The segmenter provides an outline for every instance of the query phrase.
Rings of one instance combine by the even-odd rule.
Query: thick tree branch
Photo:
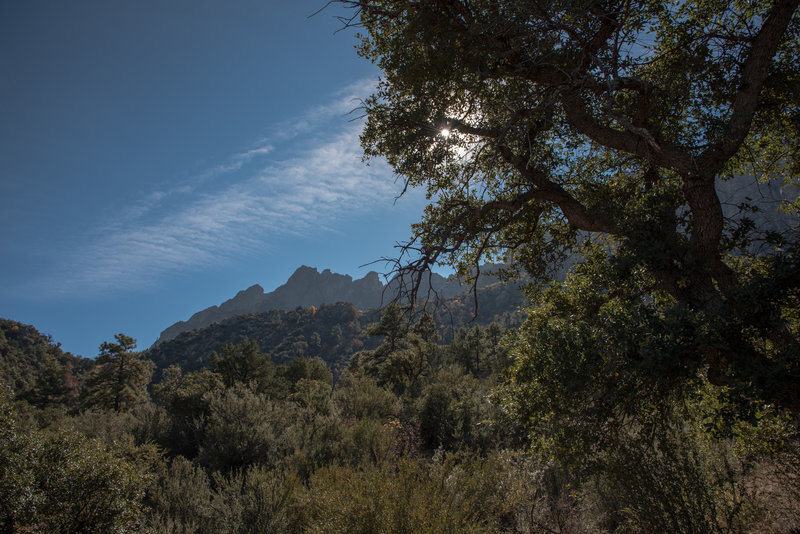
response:
[[[573,67],[573,75],[586,72],[591,65],[596,54],[607,42],[619,26],[616,16],[612,13],[607,13],[596,7],[597,14],[601,19],[601,24],[600,28],[595,34],[582,48],[580,53],[577,57]]]
[[[770,66],[783,36],[800,4],[800,0],[777,0],[771,10],[754,40],[740,77],[739,87],[732,103],[732,114],[718,142],[711,146],[699,156],[693,174],[712,179],[719,167],[727,161],[736,153],[748,134],[755,114],[761,102],[760,94],[769,73]]]
[[[549,179],[546,174],[540,172],[529,166],[528,158],[516,156],[509,148],[503,145],[498,145],[497,150],[506,162],[514,166],[521,175],[530,183],[537,187],[527,193],[533,198],[554,203],[559,207],[569,223],[577,229],[593,232],[615,233],[616,229],[613,225],[589,214],[588,210],[562,187]]]
[[[692,165],[691,158],[684,149],[662,142],[654,144],[651,140],[656,139],[649,131],[647,137],[635,131],[621,131],[600,124],[586,111],[586,105],[578,89],[562,90],[561,98],[565,114],[571,126],[598,144],[607,148],[618,150],[637,156],[654,163],[661,167],[672,169],[682,174],[690,172]]]

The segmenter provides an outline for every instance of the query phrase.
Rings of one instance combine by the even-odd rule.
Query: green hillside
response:
[[[363,325],[376,321],[378,314],[374,311],[362,312],[349,303],[336,303],[319,307],[297,308],[293,310],[276,310],[260,313],[237,316],[198,330],[182,333],[174,339],[161,343],[147,351],[145,356],[153,361],[159,370],[174,364],[179,366],[184,372],[197,370],[208,366],[211,354],[220,351],[224,345],[241,343],[248,340],[256,342],[261,350],[276,363],[285,363],[301,356],[322,358],[332,369],[346,361],[352,353],[376,343],[362,335]]]
[[[15,394],[19,394],[33,389],[51,374],[67,386],[76,390],[78,378],[92,368],[94,360],[78,357],[61,350],[60,345],[49,336],[41,333],[32,326],[8,319],[0,319],[0,376],[3,382],[9,386]]]
[[[320,306],[298,307],[293,310],[277,310],[236,316],[199,329],[181,333],[175,338],[158,344],[146,351],[145,356],[155,363],[158,370],[177,364],[184,372],[195,371],[208,366],[211,354],[220,351],[224,345],[253,341],[277,364],[286,363],[298,357],[319,357],[335,372],[347,363],[351,355],[359,351],[373,349],[377,346],[378,340],[365,334],[364,329],[379,320],[380,312],[375,309],[362,311],[349,303],[342,302]],[[442,343],[451,343],[458,329],[476,324],[485,326],[495,321],[507,327],[521,324],[521,315],[516,311],[522,300],[522,292],[513,287],[498,282],[478,289],[479,315],[474,317],[474,303],[471,295],[465,294],[446,300],[436,307],[430,306],[438,328],[438,337]]]

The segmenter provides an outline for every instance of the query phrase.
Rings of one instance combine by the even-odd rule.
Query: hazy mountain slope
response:
[[[765,183],[758,182],[753,176],[735,176],[727,181],[719,181],[716,185],[717,193],[722,204],[723,214],[734,226],[751,223],[758,234],[772,232],[796,239],[800,228],[800,218],[798,214],[783,209],[789,204],[797,199],[800,189],[796,184],[788,183],[774,177]],[[757,248],[751,252],[758,252]]]
[[[218,306],[212,306],[195,314],[187,321],[177,322],[162,332],[156,344],[172,339],[182,332],[201,328],[234,316],[273,310],[285,310],[303,306],[318,305],[335,302],[349,302],[362,309],[375,307],[380,304],[383,286],[375,272],[368,273],[364,278],[354,281],[350,276],[333,273],[327,269],[320,273],[315,268],[300,266],[284,285],[267,294],[260,285],[254,285],[240,292],[234,297]]]

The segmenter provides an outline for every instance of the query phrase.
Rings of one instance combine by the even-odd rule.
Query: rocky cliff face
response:
[[[338,302],[349,302],[362,309],[371,308],[380,306],[384,287],[376,272],[369,272],[363,279],[353,280],[351,276],[333,273],[328,268],[320,273],[314,267],[300,266],[285,284],[266,294],[263,288],[257,284],[238,292],[236,296],[218,306],[213,306],[196,313],[187,321],[179,321],[162,332],[156,344],[175,338],[181,332],[198,329],[234,316],[280,309],[291,309],[301,306],[307,306]]]
[[[314,267],[300,266],[286,283],[264,297],[272,309],[289,309],[299,306],[307,306],[342,301],[351,303],[360,308],[372,308],[380,305],[383,286],[376,272],[370,272],[363,278],[354,281],[350,276],[334,273],[327,269],[319,273]]]

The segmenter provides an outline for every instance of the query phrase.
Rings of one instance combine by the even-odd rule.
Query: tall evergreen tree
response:
[[[116,343],[104,342],[100,347],[100,353],[96,361],[98,366],[89,377],[81,394],[81,407],[86,408],[96,408],[104,410],[127,411],[148,398],[147,387],[151,377],[153,366],[151,361],[141,359],[141,352],[134,352],[136,341],[132,338],[121,333],[115,335]]]

